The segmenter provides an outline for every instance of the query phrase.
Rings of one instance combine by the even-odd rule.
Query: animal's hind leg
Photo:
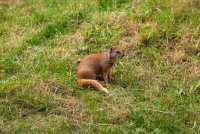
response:
[[[104,81],[103,75],[101,74],[97,74],[96,76],[96,80],[100,81]]]
[[[93,71],[83,71],[85,72],[81,72],[81,76],[83,76],[80,78],[85,79],[89,79],[96,80],[96,75],[97,74],[93,73]]]
[[[106,86],[106,85],[105,81],[98,81],[102,86]]]
[[[98,81],[101,85],[106,86],[104,79],[102,74],[97,74],[96,76],[96,80],[98,80]]]
[[[104,72],[103,75],[104,80],[107,85],[108,82],[108,73],[106,72]]]
[[[111,82],[112,80],[111,75],[111,71],[108,71],[108,72],[107,76],[108,74],[107,78],[108,76],[108,81]]]

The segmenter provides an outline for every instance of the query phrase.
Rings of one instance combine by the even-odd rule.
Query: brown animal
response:
[[[107,84],[111,79],[110,72],[111,72],[111,68],[116,60],[116,59],[124,56],[124,52],[122,49],[116,48],[111,48],[110,50],[102,53],[92,54],[87,56],[83,58],[77,68],[77,82],[79,86],[86,87],[93,87],[98,90],[101,91],[105,91],[103,92],[109,93],[107,89],[103,87],[101,83],[105,83],[104,82]],[[102,81],[97,81],[100,80]]]

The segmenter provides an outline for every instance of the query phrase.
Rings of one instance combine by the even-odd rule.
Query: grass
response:
[[[1,2],[0,7],[0,115],[0,133],[85,133],[132,133],[136,134],[145,133],[159,134],[178,133],[194,134],[200,132],[200,120],[199,116],[200,106],[200,38],[200,4],[198,0],[111,0],[78,0],[59,1],[49,0],[11,0],[9,1]],[[84,56],[93,53],[103,51],[115,45],[122,47],[126,50],[126,57],[118,61],[113,68],[112,72],[113,78],[113,82],[107,86],[111,94],[106,95],[98,92],[92,89],[84,89],[77,86],[75,73],[78,62]]]

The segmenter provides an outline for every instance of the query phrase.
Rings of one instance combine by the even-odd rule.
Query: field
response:
[[[50,133],[54,134],[75,133],[108,133],[119,134],[123,133],[142,134],[200,134],[200,0],[0,0],[0,133],[5,134]],[[119,46],[126,50],[126,56],[118,61],[114,66],[112,70],[113,81],[107,87],[110,93],[106,94],[90,89],[78,87],[76,83],[76,67],[82,57],[89,54],[108,50],[112,46]]]

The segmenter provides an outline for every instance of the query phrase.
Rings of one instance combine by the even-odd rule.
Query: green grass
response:
[[[200,132],[200,55],[200,2],[196,0],[93,0],[62,0],[58,1],[50,0],[13,0],[13,2],[5,2],[0,4],[0,133],[10,134],[19,133],[104,133],[126,133],[141,134],[145,133],[156,134],[195,134]],[[120,46],[126,50],[126,56],[115,64],[112,70],[113,81],[107,87],[111,94],[106,95],[91,89],[84,89],[77,86],[75,73],[77,64],[83,56],[93,53],[106,50],[114,45]]]

